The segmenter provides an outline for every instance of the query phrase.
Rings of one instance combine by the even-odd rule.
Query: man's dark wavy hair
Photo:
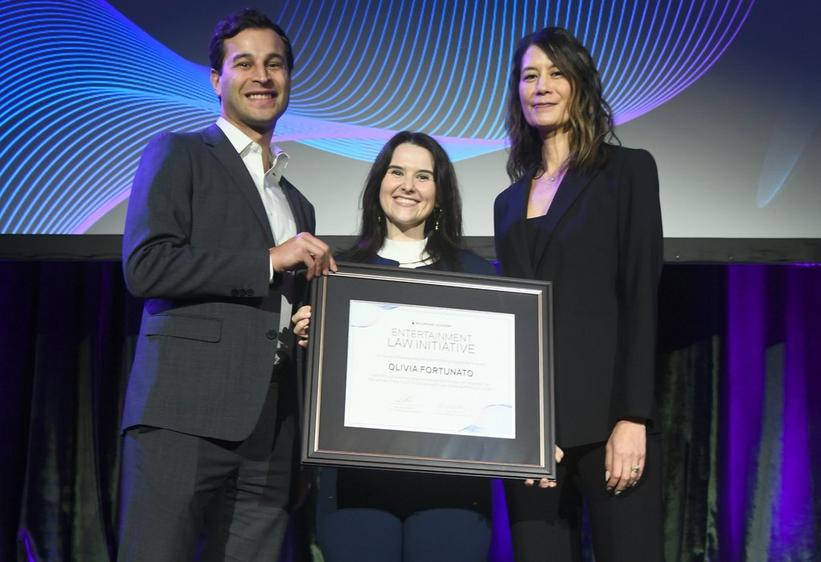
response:
[[[283,30],[263,13],[254,9],[246,8],[237,11],[220,20],[215,27],[209,45],[209,61],[211,66],[217,73],[221,73],[225,54],[224,45],[225,40],[233,37],[247,29],[270,29],[277,33],[285,45],[286,49],[286,61],[289,74],[293,71],[294,59],[291,42]]]
[[[601,165],[604,159],[603,144],[610,139],[618,141],[613,131],[614,124],[611,108],[603,98],[601,77],[589,52],[571,33],[561,27],[548,27],[520,39],[513,57],[508,86],[508,102],[506,123],[510,146],[506,172],[512,181],[517,181],[529,173],[539,174],[545,170],[542,151],[542,140],[536,129],[528,124],[522,111],[519,95],[519,87],[523,55],[532,44],[541,49],[563,73],[570,83],[572,91],[569,108],[569,120],[566,126],[569,132],[570,150],[568,168],[591,168]]]

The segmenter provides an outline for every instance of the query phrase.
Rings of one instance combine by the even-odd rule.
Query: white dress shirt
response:
[[[282,174],[288,163],[289,156],[274,146],[268,148],[272,163],[271,167],[267,171],[263,170],[263,158],[262,147],[251,139],[237,127],[222,117],[217,120],[217,125],[225,134],[240,156],[253,180],[264,206],[276,246],[297,235],[294,217],[285,195],[279,184]]]
[[[271,166],[267,171],[263,169],[263,158],[262,147],[234,125],[221,116],[216,123],[229,140],[240,156],[254,183],[262,201],[276,245],[282,244],[297,234],[294,216],[286,197],[280,185],[282,174],[288,162],[288,155],[275,147],[268,147],[269,155],[273,156]],[[293,277],[291,272],[282,272],[278,279],[278,288],[281,292],[280,318],[279,333],[281,334],[290,327],[293,302]],[[269,283],[274,281],[274,270],[269,258]],[[274,364],[279,363],[280,357],[278,352]],[[277,347],[280,351],[282,344],[280,340]]]

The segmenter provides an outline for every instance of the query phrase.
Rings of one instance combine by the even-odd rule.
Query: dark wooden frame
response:
[[[535,477],[555,478],[554,396],[552,350],[552,296],[550,282],[340,263],[338,273],[314,280],[312,291],[312,312],[305,392],[302,461],[308,464],[362,467],[512,478]],[[345,380],[347,376],[347,352],[350,300],[360,300],[495,312],[513,313],[515,318],[516,388],[516,437],[511,439],[344,427]]]

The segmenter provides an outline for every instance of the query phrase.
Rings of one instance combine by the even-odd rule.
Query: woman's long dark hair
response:
[[[433,260],[450,269],[458,268],[462,237],[461,202],[454,168],[444,148],[434,139],[425,133],[402,131],[391,138],[380,151],[367,176],[361,199],[362,216],[360,233],[354,246],[339,257],[350,261],[363,262],[373,259],[382,246],[387,235],[387,218],[381,206],[379,197],[382,182],[390,165],[394,151],[399,145],[407,143],[422,147],[431,153],[433,161],[433,172],[436,188],[436,207],[424,226],[425,235],[428,239],[426,250]],[[438,228],[435,227],[438,218]]]
[[[571,96],[567,129],[569,133],[570,150],[568,168],[582,169],[595,167],[603,163],[604,153],[602,146],[607,140],[615,139],[612,111],[603,97],[600,75],[591,56],[584,46],[570,32],[558,27],[548,27],[524,37],[520,40],[513,57],[509,81],[508,103],[506,123],[510,144],[507,171],[511,181],[517,181],[529,173],[545,171],[546,164],[543,160],[542,147],[543,141],[537,130],[528,124],[522,111],[519,93],[522,59],[527,49],[533,45],[541,49],[564,74],[571,86]]]

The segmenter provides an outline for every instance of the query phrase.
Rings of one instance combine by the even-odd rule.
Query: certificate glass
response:
[[[515,439],[514,353],[515,316],[511,314],[403,304],[350,300],[344,426],[350,427],[460,435],[471,435]]]
[[[536,281],[342,263],[338,273],[315,280],[313,287],[302,459],[305,463],[508,477],[555,476],[554,445],[551,302],[550,283]]]

